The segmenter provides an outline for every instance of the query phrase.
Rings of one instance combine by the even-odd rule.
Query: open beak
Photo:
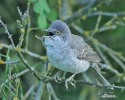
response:
[[[49,33],[45,36],[53,36],[54,35],[52,31],[47,29],[45,29],[43,30]]]

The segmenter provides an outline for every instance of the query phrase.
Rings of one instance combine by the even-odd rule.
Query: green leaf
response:
[[[57,12],[57,11],[53,9],[52,8],[51,12],[46,14],[47,18],[52,21],[57,19],[57,15],[58,17]],[[51,16],[51,17],[50,18],[50,16]]]
[[[47,0],[43,0],[44,9],[46,13],[50,13],[50,9],[46,1]]]
[[[38,18],[38,24],[40,28],[45,28],[47,24],[45,15],[44,14],[40,14]]]
[[[35,12],[39,14],[43,14],[43,5],[41,0],[37,1],[34,5],[34,8],[33,8]]]
[[[46,1],[47,0],[41,0],[37,1],[34,5],[34,8],[33,8],[36,13],[43,14],[43,10],[44,11],[47,13],[51,12],[50,11],[49,7]]]
[[[36,0],[28,0],[28,2],[34,2],[38,0]]]

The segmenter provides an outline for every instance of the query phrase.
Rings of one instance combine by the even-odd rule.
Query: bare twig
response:
[[[46,84],[48,89],[48,92],[51,93],[54,99],[55,100],[61,100],[58,98],[57,97],[52,86],[50,82]]]
[[[8,32],[7,26],[3,23],[1,19],[0,18],[0,22],[5,29],[5,32],[4,33],[8,34],[8,38],[9,38],[12,44],[13,48],[15,48],[15,45],[12,39],[12,35],[10,35],[9,30]]]
[[[28,90],[25,94],[23,98],[23,100],[27,100],[28,97],[32,92],[35,88],[36,86],[36,84],[34,84],[31,86],[30,87]]]
[[[25,51],[24,49],[20,48],[20,52],[28,55],[34,57],[38,59],[46,61],[45,60],[48,58],[45,56],[41,56],[30,51]],[[13,50],[13,47],[11,45],[1,44],[0,44],[2,47],[3,48],[8,48],[12,50]]]
[[[95,44],[95,46],[102,59],[107,65],[111,66],[109,62],[106,57],[101,50],[98,45]]]
[[[113,88],[116,88],[117,89],[125,90],[125,87],[124,86],[115,86],[114,84],[113,85],[103,85],[103,84],[96,84],[96,83],[91,83],[91,82],[88,82],[83,80],[74,80],[77,83],[87,84],[87,85],[97,86],[97,87],[102,87],[102,88],[110,88],[111,89],[112,88],[113,89]],[[61,83],[61,82],[65,82],[66,79],[63,79],[63,80],[59,80],[59,83]],[[46,82],[49,82],[53,80],[50,80]],[[54,79],[53,79],[54,80]]]
[[[105,44],[99,43],[99,46],[110,53],[110,52],[117,56],[123,61],[125,62],[125,57],[119,52],[117,52],[106,46]]]
[[[91,13],[90,13],[83,15],[87,18],[101,15],[103,16],[114,17],[121,16],[125,15],[125,12],[113,12],[115,13],[109,12],[93,12]]]
[[[3,94],[6,99],[7,100],[9,99],[7,97],[6,94],[1,86],[0,87],[0,88]]]
[[[27,30],[25,40],[25,50],[28,50],[28,45],[29,35],[30,31],[31,21],[30,16],[29,19],[27,20],[29,20],[27,24]],[[29,13],[30,3],[28,3],[27,10],[27,14],[29,17]]]
[[[125,72],[125,66],[123,62],[117,57],[111,53],[109,53],[110,56],[122,67]]]
[[[106,64],[98,63],[98,64],[102,69],[106,69],[112,72],[118,76],[122,75],[118,72],[118,71],[111,67]]]
[[[125,90],[125,87],[121,86],[109,85],[96,84],[84,81],[85,80],[75,80],[79,83],[85,84],[90,85],[91,85],[99,87],[110,88],[114,88],[118,89]]]
[[[35,100],[41,100],[41,95],[42,97],[44,89],[45,85],[45,82],[44,84],[41,80],[38,85],[35,97]]]
[[[45,83],[41,80],[39,83],[36,91],[35,100],[40,100],[43,94],[44,89],[45,85]],[[43,68],[42,68],[40,73],[41,73],[42,76],[46,70],[46,69],[48,65],[48,59],[45,63]]]
[[[80,12],[76,12],[69,18],[65,20],[66,23],[70,23],[77,19],[85,13],[85,10],[86,12],[89,8],[90,10],[90,6],[91,7],[94,5],[95,1],[96,1],[98,0],[94,0],[93,1],[89,3],[86,7],[82,8]]]
[[[85,15],[85,11],[86,11],[91,7],[92,7],[97,0],[92,0],[94,1],[90,3],[79,12],[75,12],[71,17],[65,20],[65,22],[69,24],[70,23],[71,23],[75,20],[82,16],[84,14],[85,17],[87,18],[95,16],[99,16],[99,15],[113,17],[117,16],[121,16],[125,15],[125,12],[117,12],[113,13],[109,12],[94,12],[86,14]]]
[[[13,61],[0,63],[1,64],[13,64],[21,62],[20,60],[16,61]]]
[[[97,44],[94,44],[99,54],[103,60],[106,64],[97,63],[101,66],[102,70],[103,68],[109,70],[111,72],[112,72],[118,76],[120,76],[120,73],[116,70],[113,68],[112,67],[112,66],[109,62],[105,55],[103,54],[101,50]]]
[[[37,30],[41,30],[41,28],[30,28],[30,31]]]
[[[99,15],[97,21],[96,25],[95,26],[95,30],[98,30],[101,19],[101,15]]]
[[[20,10],[18,6],[17,8],[18,12],[21,18],[23,17],[21,16],[23,16],[21,11]]]
[[[6,26],[2,21],[0,18],[0,23],[4,26],[5,30],[5,31],[7,34],[12,44],[14,50],[17,54],[18,56],[23,62],[26,66],[34,75],[38,80],[41,80],[40,76],[42,75],[38,76],[39,75],[37,71],[29,65],[27,61],[23,58],[23,56],[20,52],[20,51],[16,49],[12,38]]]

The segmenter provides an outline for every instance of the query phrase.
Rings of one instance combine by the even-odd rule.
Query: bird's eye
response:
[[[60,31],[56,31],[56,34],[60,34]]]

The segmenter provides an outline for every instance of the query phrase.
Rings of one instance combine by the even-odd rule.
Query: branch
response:
[[[98,63],[99,66],[103,69],[104,69],[108,70],[112,72],[118,76],[120,76],[122,74],[120,73],[116,70],[106,64]]]
[[[32,93],[36,86],[36,84],[34,84],[31,86],[30,87],[26,93],[25,94],[23,98],[23,100],[27,100],[28,96]]]
[[[37,54],[30,51],[27,51],[21,48],[20,47],[20,52],[23,53],[27,54],[28,55],[36,58],[44,61],[48,58],[45,56],[41,56]],[[13,50],[13,47],[12,46],[0,43],[0,47],[3,48],[8,48],[12,50]]]
[[[86,6],[87,7],[82,8],[80,12],[75,12],[71,17],[66,19],[65,21],[66,23],[70,23],[77,19],[85,13],[85,11],[86,11],[91,7],[94,5],[97,0],[93,0],[93,1]]]
[[[0,88],[3,94],[6,99],[7,100],[9,99],[7,97],[6,94],[1,86],[0,87]]]
[[[118,89],[125,90],[125,87],[121,86],[109,85],[96,84],[88,82],[86,82],[83,80],[76,80],[76,82],[84,84],[91,85],[99,87],[108,88],[117,88]]]
[[[8,36],[11,42],[13,49],[17,54],[18,56],[23,62],[26,66],[33,74],[38,80],[41,80],[41,76],[40,78],[41,74],[40,76],[39,74],[34,68],[29,65],[27,61],[23,58],[23,56],[20,52],[15,46],[12,38],[6,26],[2,21],[0,18],[0,23],[4,26],[5,30],[5,32]]]
[[[12,39],[12,34],[11,36],[8,30],[6,25],[2,22],[1,17],[0,20],[1,25],[5,28],[5,32],[3,32],[7,34],[9,39],[10,39],[10,41],[12,44],[13,48],[15,48],[15,45]]]
[[[37,88],[35,98],[35,100],[41,100],[41,96],[42,97],[44,91],[45,83],[41,80],[38,85]],[[44,65],[42,69],[41,67],[41,72],[40,73],[41,75],[45,72],[48,65],[48,60],[47,60]]]
[[[29,19],[27,20],[29,20],[27,24],[27,28],[25,40],[25,49],[28,50],[28,45],[29,35],[30,31],[31,21],[29,14],[30,3],[28,3],[27,10],[27,16],[29,16]]]
[[[71,17],[66,19],[67,20],[63,20],[68,24],[69,24],[73,22],[75,21],[73,20],[76,20],[82,16],[85,16],[83,17],[87,18],[95,16],[99,16],[99,15],[113,17],[121,16],[125,15],[125,12],[117,12],[113,13],[109,12],[94,12],[86,14],[85,13],[89,8],[90,10],[90,6],[91,8],[95,3],[96,2],[99,0],[94,0],[85,7],[80,10],[82,11],[78,11],[74,13]]]
[[[60,100],[56,95],[56,94],[50,82],[48,83],[47,84],[47,88],[50,96],[53,95],[54,100]]]
[[[111,56],[123,69],[125,71],[125,66],[124,63],[121,60],[123,60],[125,62],[125,57],[122,56],[122,54],[120,54],[117,52],[111,49],[104,44],[100,43],[98,45],[102,48],[103,48],[103,50],[106,50],[110,56]],[[116,56],[118,56],[117,58]],[[118,58],[118,57],[120,57]],[[119,58],[121,58],[119,59]],[[120,60],[120,59],[122,59]],[[95,40],[95,39],[94,39]],[[97,41],[97,40],[96,41]]]
[[[83,15],[87,18],[101,15],[104,16],[114,17],[121,16],[125,15],[125,12],[117,12],[113,13],[109,12],[92,12],[94,13],[90,13]]]
[[[0,61],[0,64],[10,64],[20,63],[21,61],[19,59],[18,61],[14,61],[6,62],[3,61],[2,63]]]
[[[91,85],[103,88],[108,88],[113,89],[113,88],[125,90],[125,87],[121,86],[116,86],[113,84],[114,85],[109,85],[97,84],[89,82],[82,80],[76,80],[74,79],[75,84],[76,83],[80,83],[84,84]],[[58,80],[58,83],[65,82],[67,80],[65,79],[61,79],[63,80]],[[55,79],[51,80],[46,81],[48,82],[53,81]]]

